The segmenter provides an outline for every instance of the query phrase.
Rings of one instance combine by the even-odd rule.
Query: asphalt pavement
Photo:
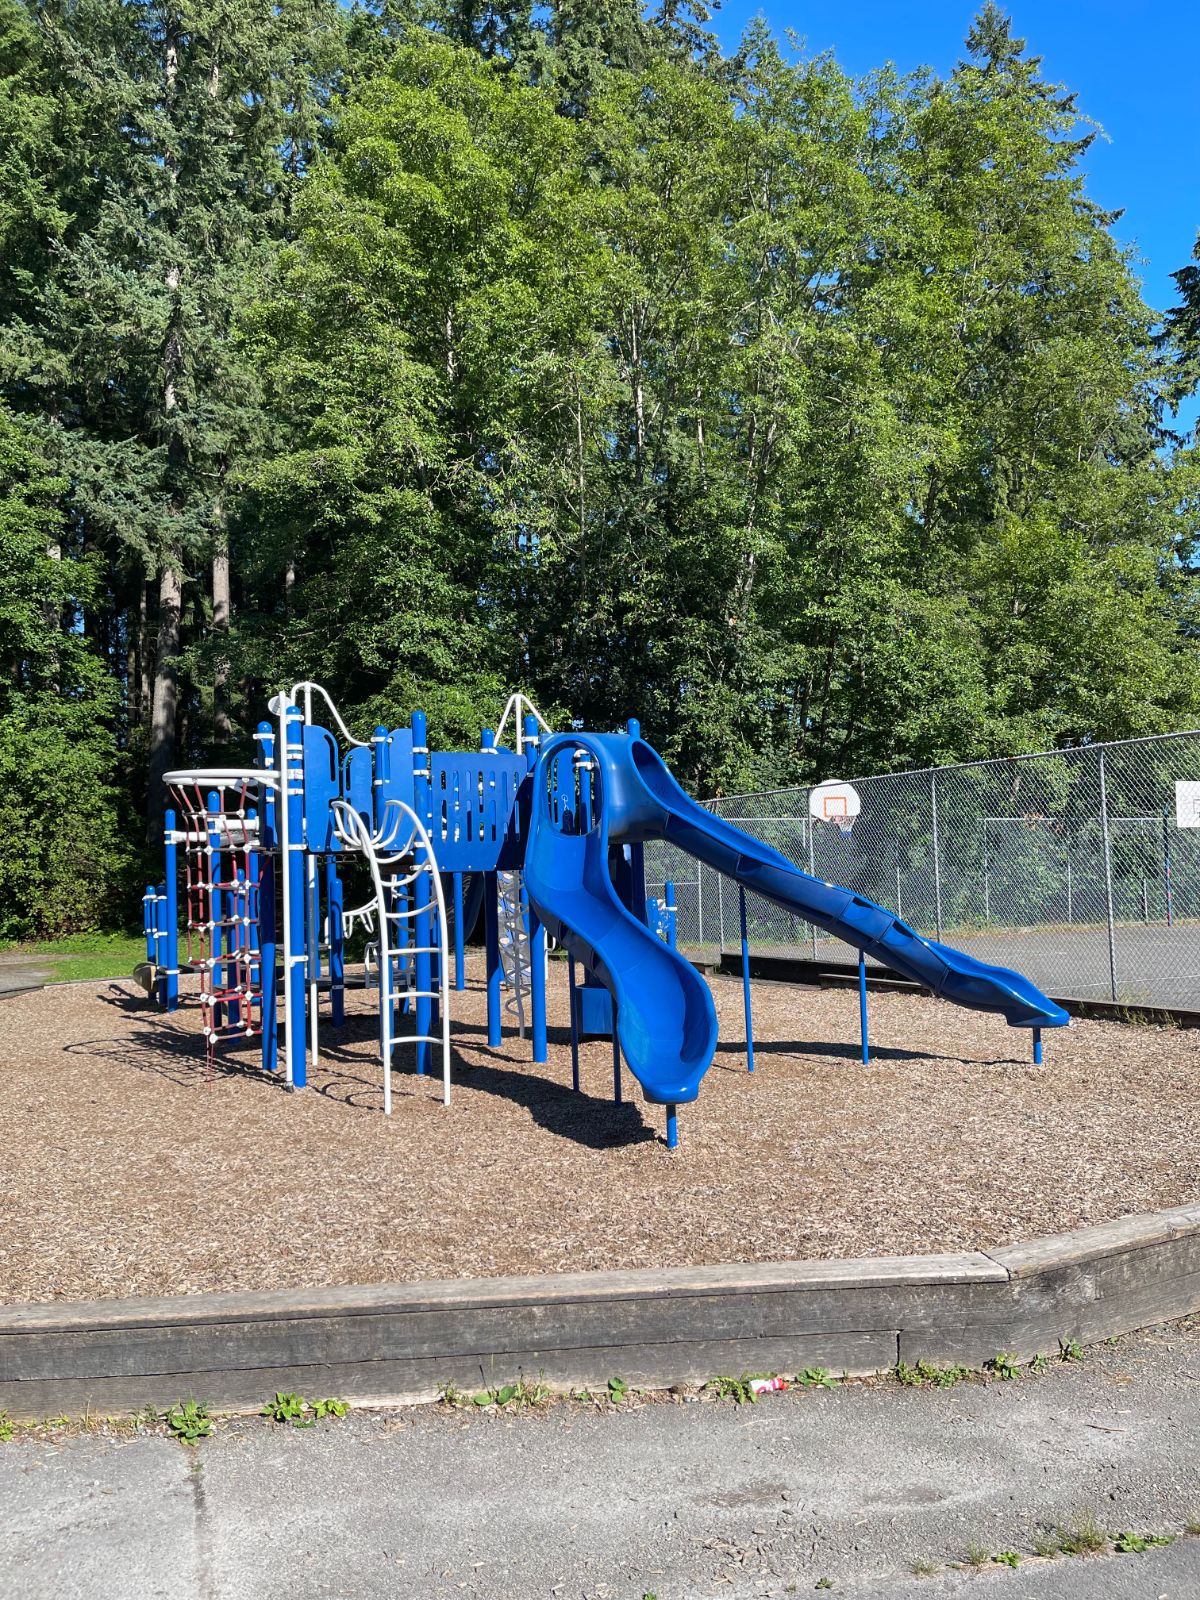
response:
[[[1200,1539],[1184,1531],[1200,1514],[1200,1325],[1184,1324],[1090,1352],[1082,1363],[1054,1363],[1041,1375],[932,1390],[879,1381],[765,1396],[752,1406],[668,1396],[612,1407],[573,1400],[510,1415],[437,1406],[359,1412],[303,1430],[252,1419],[223,1421],[193,1450],[165,1437],[65,1432],[0,1444],[0,1595],[13,1600],[306,1600],[310,1595],[372,1600],[554,1600],[733,1600],[823,1592],[903,1599],[977,1594],[999,1600],[1156,1600],[1200,1596]],[[1176,1536],[1173,1543],[1136,1553],[1038,1557],[1059,1530],[1091,1524],[1110,1534]],[[990,1559],[1007,1551],[1019,1558],[1015,1569]]]

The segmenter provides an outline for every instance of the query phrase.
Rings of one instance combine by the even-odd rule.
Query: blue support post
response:
[[[677,1116],[677,1106],[669,1103],[666,1108],[667,1130],[667,1145],[669,1150],[677,1149],[678,1141]]]
[[[1042,1031],[1040,1027],[1032,1029],[1033,1049],[1033,1061],[1035,1065],[1041,1065],[1043,1061]]]
[[[165,974],[167,959],[166,904],[166,887],[164,882],[156,887],[154,902],[154,937],[155,963],[157,972],[155,994],[158,1005],[165,1005]]]
[[[669,880],[664,885],[664,896],[667,926],[667,942],[672,949],[677,949],[677,912],[675,883]]]
[[[568,976],[570,1023],[570,1033],[572,1068],[572,1086],[575,1093],[580,1091],[579,1032],[575,959],[568,951]]]
[[[645,923],[647,919],[647,908],[644,845],[640,842],[627,845],[631,885],[631,909],[636,917]],[[627,722],[627,731],[631,739],[640,738],[640,723],[636,718],[630,718]]]
[[[613,1054],[614,1102],[617,1106],[622,1104],[622,1059],[617,1022],[617,1007],[614,999],[613,1008],[613,1023],[612,1032]]]
[[[220,832],[212,824],[211,818],[220,812],[220,797],[216,791],[210,791],[206,798],[206,809],[210,819],[208,829],[207,858],[211,930],[209,953],[211,984],[214,995],[226,986],[224,956],[225,952],[224,897],[220,884],[221,863],[220,852]],[[211,1012],[212,1027],[216,1029],[222,1026],[224,1018],[224,1006],[214,999]]]
[[[303,772],[302,716],[298,707],[289,706],[286,711],[285,788],[287,858],[284,868],[287,886],[287,910],[284,957],[288,991],[287,1042],[288,1079],[294,1088],[305,1087],[307,1080],[307,1011],[305,921],[306,891]]]
[[[247,981],[251,994],[257,993],[260,997],[259,1023],[262,1024],[261,999],[263,980],[259,936],[261,862],[262,858],[258,849],[248,849],[242,912],[244,919],[243,928]],[[248,829],[253,832],[260,816],[256,808],[248,808],[246,815]],[[248,1027],[254,1024],[254,1000],[248,999],[246,1021]]]
[[[499,945],[498,874],[494,871],[485,873],[483,902],[484,906],[488,1041],[489,1048],[498,1048],[502,1041],[502,1028],[501,967]],[[495,731],[486,727],[481,733],[481,753],[495,752]]]
[[[526,894],[522,882],[522,895],[528,906],[528,930],[530,957],[532,1058],[535,1064],[546,1064],[548,1057],[546,1011],[546,932]],[[524,720],[524,739],[529,770],[533,771],[537,764],[539,747],[538,724],[536,717],[530,714]]]
[[[275,789],[265,782],[262,787],[263,803],[256,901],[252,891],[252,916],[255,917],[262,1000],[261,1064],[264,1072],[277,1071],[276,906],[276,854],[278,847],[276,799]],[[271,723],[264,721],[259,723],[256,733],[259,765],[268,771],[274,768],[275,739]]]
[[[456,871],[453,875],[454,952],[454,986],[456,991],[464,991],[466,987],[465,960],[465,946],[463,873]]]
[[[488,1043],[490,1048],[500,1047],[502,1040],[502,1008],[501,985],[502,976],[499,943],[498,874],[489,871],[485,876],[484,904],[487,1001]]]
[[[165,904],[164,908],[165,930],[165,962],[164,1001],[168,1012],[177,1011],[179,1003],[179,972],[177,847],[174,837],[176,826],[176,816],[173,809],[166,809],[164,816],[165,838]]]
[[[869,1064],[869,1052],[866,963],[865,952],[860,949],[858,966],[861,1049],[861,1058],[863,1066]]]
[[[341,1028],[345,1022],[344,996],[345,992],[344,977],[343,890],[335,859],[331,857],[325,861],[326,900],[328,931],[331,1019],[333,1026]]]
[[[373,731],[371,742],[373,759],[372,764],[372,804],[373,824],[376,831],[381,827],[386,803],[385,790],[390,778],[390,759],[391,755],[387,728],[377,724]]]
[[[742,963],[743,992],[745,1021],[747,1065],[748,1073],[753,1073],[755,1069],[753,1035],[748,935],[745,893],[744,889],[739,885],[739,905]]]
[[[414,937],[417,951],[414,964],[417,994],[415,1009],[415,1031],[418,1036],[428,1036],[432,1031],[433,1010],[430,997],[433,967],[429,952],[433,939],[432,893],[429,872],[417,873],[413,883]],[[429,808],[430,763],[427,742],[427,722],[424,712],[417,710],[412,714],[414,809],[423,822],[427,819]],[[417,1075],[425,1075],[428,1070],[431,1049],[427,1041],[415,1045]]]

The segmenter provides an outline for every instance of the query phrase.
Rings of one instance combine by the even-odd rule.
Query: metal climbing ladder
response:
[[[442,1046],[443,1103],[450,1103],[450,1058],[447,919],[440,873],[429,834],[415,812],[403,802],[388,800],[380,826],[372,830],[351,803],[338,799],[332,802],[334,829],[344,847],[362,854],[370,870],[374,892],[370,901],[345,913],[346,933],[358,922],[375,932],[376,969],[380,992],[380,1045],[383,1068],[384,1113],[390,1115],[392,1106],[391,1065],[396,1043]],[[418,1030],[426,1007],[436,1006],[439,1032],[396,1033],[400,1007],[413,1012]]]
[[[532,972],[527,913],[524,902],[521,873],[515,871],[502,871],[497,874],[499,913],[499,949],[503,979],[509,992],[504,1009],[517,1017],[520,1038],[525,1038],[525,996],[531,989]]]

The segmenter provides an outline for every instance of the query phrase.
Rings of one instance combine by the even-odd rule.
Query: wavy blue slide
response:
[[[559,736],[545,742],[535,777],[535,799],[524,868],[530,901],[546,927],[612,993],[624,1057],[651,1102],[669,1104],[693,1101],[716,1048],[717,1022],[709,987],[693,966],[656,937],[621,904],[609,870],[610,847],[661,838],[800,918],[817,925],[944,998],[967,1008],[1001,1013],[1012,1026],[1036,1028],[1067,1025],[1070,1017],[1018,972],[980,962],[951,947],[924,938],[882,906],[799,870],[782,854],[701,807],[684,792],[653,748],[637,736],[588,734]],[[574,761],[576,751],[587,751],[597,777],[591,807],[574,792]]]

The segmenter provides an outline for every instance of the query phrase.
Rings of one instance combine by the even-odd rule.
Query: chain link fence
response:
[[[1200,1009],[1200,731],[857,779],[862,810],[849,836],[808,814],[809,788],[733,796],[710,802],[708,808],[778,850],[805,871],[877,901],[921,932],[987,961],[1021,970],[1051,996]],[[740,949],[738,886],[668,845],[646,845],[648,891],[655,894],[666,879],[676,883],[678,944],[697,960]],[[751,952],[835,962],[856,962],[858,950],[751,894],[746,895]],[[1194,810],[1191,791],[1176,792],[1176,784],[1197,784]]]

